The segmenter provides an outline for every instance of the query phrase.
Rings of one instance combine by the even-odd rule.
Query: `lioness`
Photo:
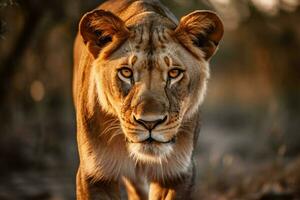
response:
[[[78,34],[75,42],[74,55],[74,76],[73,89],[77,123],[77,135],[80,163],[77,175],[77,199],[121,199],[120,187],[125,186],[129,200],[146,199],[156,200],[165,199],[190,199],[194,176],[193,154],[199,131],[199,107],[203,100],[209,75],[208,61],[214,53],[223,34],[223,26],[221,21],[215,13],[208,11],[195,11],[181,18],[180,23],[171,12],[157,0],[112,0],[106,2],[96,9],[85,14],[80,21]]]

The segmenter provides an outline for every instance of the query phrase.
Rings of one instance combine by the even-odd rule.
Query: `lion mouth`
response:
[[[175,137],[174,137],[167,141],[160,141],[156,140],[150,136],[148,138],[142,141],[136,141],[130,140],[130,139],[126,137],[126,141],[129,143],[133,143],[146,144],[168,144],[175,143],[176,139]]]
[[[166,159],[171,153],[173,150],[176,140],[175,136],[169,140],[167,141],[160,141],[150,136],[146,139],[139,141],[133,141],[129,138],[126,139],[128,146],[130,154],[134,159],[144,162],[161,162],[162,159]]]

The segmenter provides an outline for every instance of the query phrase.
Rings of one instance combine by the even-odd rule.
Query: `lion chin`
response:
[[[130,155],[136,162],[153,163],[160,163],[165,160],[170,156],[173,151],[173,148],[175,140],[173,139],[168,142],[158,142],[153,140],[151,141],[140,142],[136,143],[132,142],[127,142],[128,144],[128,149],[130,153]]]

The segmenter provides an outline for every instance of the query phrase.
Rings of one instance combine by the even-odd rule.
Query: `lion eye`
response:
[[[132,77],[133,73],[132,70],[126,67],[124,67],[120,69],[119,72],[123,77],[128,79]]]
[[[130,68],[126,67],[123,67],[119,69],[118,72],[118,77],[123,81],[129,84],[132,84],[133,78],[133,72]]]
[[[178,76],[182,74],[182,71],[178,69],[173,69],[168,72],[168,76],[173,79],[176,79],[174,78],[180,77]]]

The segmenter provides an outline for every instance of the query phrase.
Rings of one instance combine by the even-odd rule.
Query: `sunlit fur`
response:
[[[200,120],[199,107],[203,101],[206,91],[206,86],[209,75],[209,66],[208,61],[215,51],[223,33],[223,28],[220,20],[214,13],[205,11],[196,11],[182,18],[179,23],[172,13],[157,0],[143,0],[131,1],[109,1],[100,6],[100,10],[91,11],[82,17],[79,27],[79,33],[75,42],[74,53],[74,71],[73,90],[77,124],[77,137],[80,160],[80,165],[77,176],[77,199],[87,199],[94,195],[107,195],[113,187],[109,184],[120,181],[125,177],[124,184],[131,190],[134,185],[138,191],[140,186],[132,183],[139,182],[138,177],[144,177],[150,185],[150,197],[158,187],[168,189],[163,183],[178,185],[178,183],[187,185],[174,193],[182,195],[186,194],[193,176],[192,154],[199,134]],[[158,119],[165,119],[151,130],[152,142],[146,142],[151,132],[138,122],[135,117],[142,118],[151,121]],[[119,77],[118,70],[123,67],[130,68],[133,72],[133,78],[129,80]],[[178,79],[170,80],[167,72],[175,67],[182,70],[182,74]],[[105,183],[107,189],[95,188],[96,192],[90,188],[95,184]],[[108,197],[116,193],[114,190]]]

